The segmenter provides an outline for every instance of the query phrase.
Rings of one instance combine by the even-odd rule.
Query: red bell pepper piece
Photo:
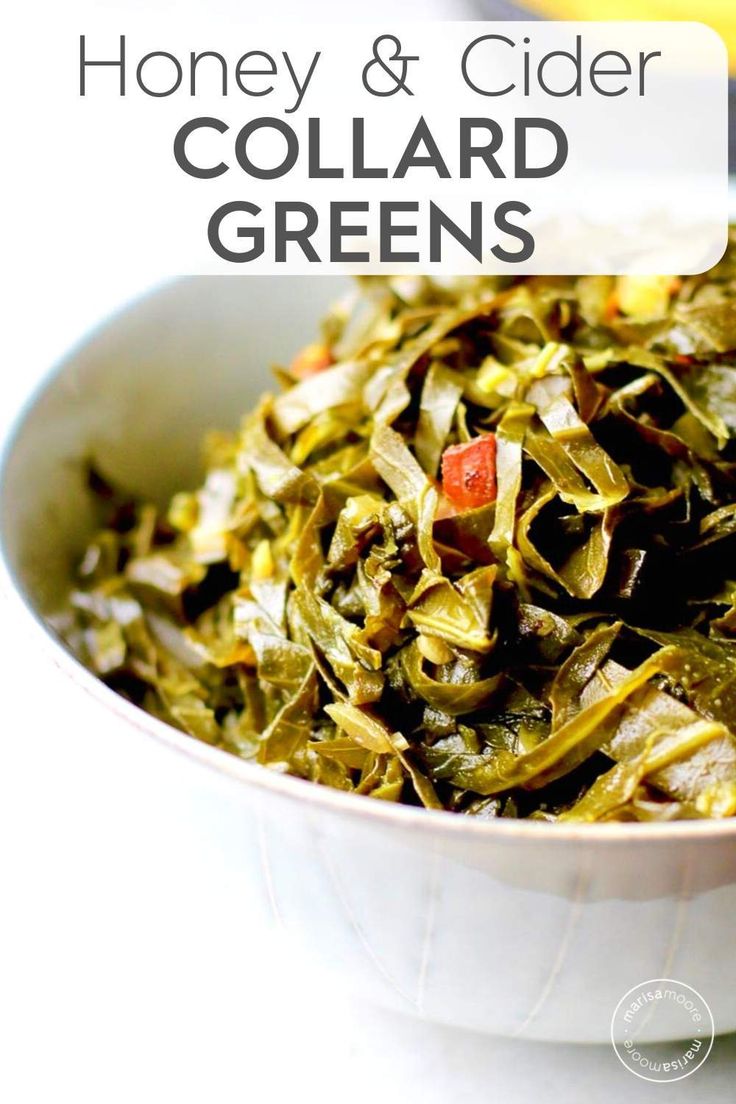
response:
[[[466,443],[452,446],[445,450],[442,457],[442,482],[444,493],[458,509],[473,509],[495,501],[497,494],[496,465],[496,437],[492,434],[484,434]]]

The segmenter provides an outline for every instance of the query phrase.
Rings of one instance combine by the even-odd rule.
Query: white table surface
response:
[[[733,1097],[736,1037],[718,1039],[707,1064],[690,1079],[666,1086],[646,1084],[622,1069],[609,1046],[586,1048],[516,1042],[449,1030],[356,1004],[291,963],[285,970],[278,945],[259,945],[249,957],[233,956],[233,943],[248,944],[247,918],[234,880],[229,915],[212,915],[207,887],[233,876],[203,851],[196,809],[180,802],[155,840],[136,836],[134,808],[124,831],[101,807],[94,780],[103,772],[116,775],[118,792],[124,794],[126,765],[107,744],[71,751],[65,739],[85,705],[61,679],[37,686],[32,655],[17,647],[16,626],[0,616],[0,1099],[10,1104],[52,1104],[67,1099],[79,1104],[172,1104],[303,1101],[372,1103],[513,1101],[575,1104],[585,1101],[725,1101]],[[28,260],[27,227],[40,224],[38,212],[25,212],[12,230],[3,268],[12,276],[4,292],[3,365],[0,436],[40,376],[84,331],[141,288],[140,273],[88,271],[76,258],[51,258],[46,269]],[[34,136],[15,129],[9,148],[32,157]],[[22,180],[17,179],[15,200],[23,211]]]

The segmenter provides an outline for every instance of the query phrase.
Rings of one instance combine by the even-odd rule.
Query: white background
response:
[[[81,741],[77,734],[88,704],[60,679],[37,686],[34,654],[0,605],[0,1099],[6,1104],[172,1104],[304,1101],[385,1104],[504,1101],[576,1104],[593,1101],[724,1101],[733,1096],[736,1039],[718,1039],[707,1064],[690,1079],[672,1086],[646,1085],[621,1069],[610,1047],[578,1048],[490,1039],[428,1025],[354,1004],[281,959],[278,946],[259,945],[250,957],[240,954],[249,939],[243,889],[216,857],[204,850],[196,800],[167,803],[162,787],[161,831],[152,839],[139,837],[134,808],[124,807],[132,765],[101,740]],[[89,271],[72,256],[53,257],[53,189],[52,176],[43,216],[24,210],[22,180],[14,167],[40,135],[16,125],[4,130],[7,176],[3,307],[3,382],[0,433],[38,378],[85,330],[142,287],[138,270]],[[42,26],[49,4],[34,4],[7,32],[3,74],[3,111],[12,110],[14,82],[31,79],[34,27]],[[52,253],[43,267],[29,259],[30,241]],[[104,797],[113,783],[123,816],[111,816]],[[150,778],[151,801],[161,780]],[[213,909],[224,893],[230,907]],[[442,5],[454,15],[459,5]]]

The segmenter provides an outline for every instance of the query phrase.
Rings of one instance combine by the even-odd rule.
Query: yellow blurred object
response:
[[[663,317],[669,308],[672,294],[682,285],[676,277],[651,275],[652,276],[626,276],[618,278],[616,290],[618,305],[623,313],[642,321]]]
[[[263,581],[269,578],[273,575],[274,567],[274,563],[269,541],[264,539],[259,542],[256,546],[253,552],[251,564],[251,572],[253,579],[259,582]]]
[[[711,26],[721,35],[728,49],[731,71],[736,74],[736,0],[702,0],[697,5],[690,0],[525,0],[524,7],[553,19],[584,20],[679,20],[703,22]]]

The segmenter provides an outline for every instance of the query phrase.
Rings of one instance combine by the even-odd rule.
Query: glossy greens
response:
[[[131,499],[91,474],[108,517],[81,559],[64,632],[86,663],[120,693],[192,736],[267,767],[347,791],[480,817],[533,817],[553,821],[662,820],[736,815],[736,241],[717,268],[705,276],[496,280],[367,279],[326,318],[320,340],[277,373],[281,390],[263,398],[235,435],[214,434],[206,444],[207,477],[198,491],[181,491],[164,510]]]

